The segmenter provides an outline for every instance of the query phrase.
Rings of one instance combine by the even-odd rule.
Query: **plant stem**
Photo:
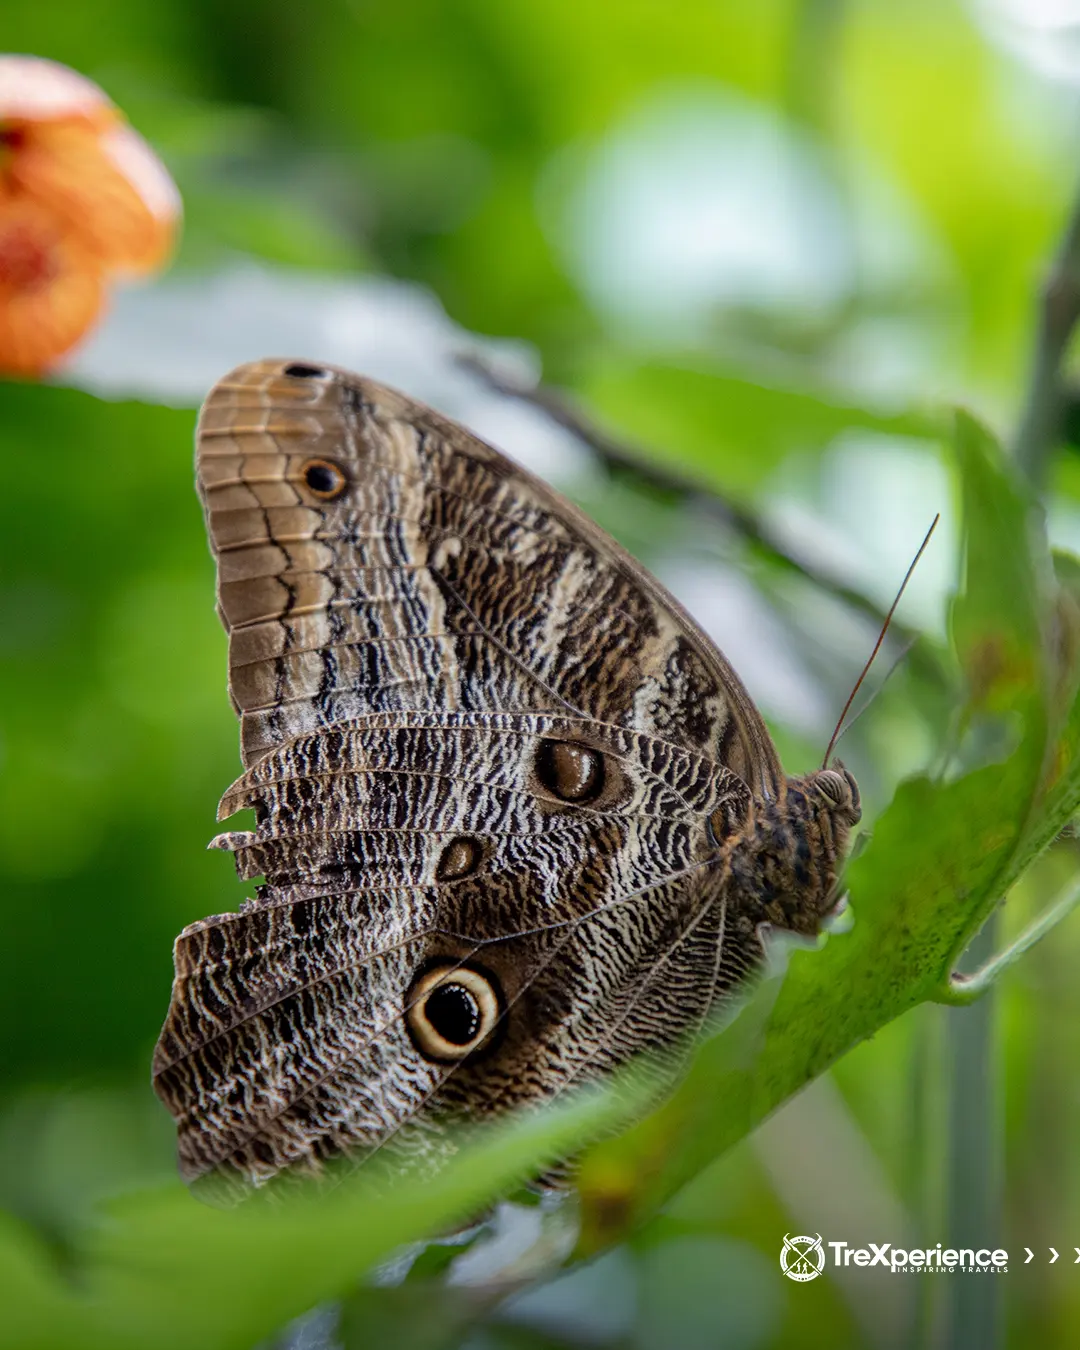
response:
[[[949,1095],[947,1209],[949,1245],[955,1248],[994,1248],[1002,1245],[1001,1149],[1002,1121],[997,1060],[994,1033],[996,1001],[988,998],[971,1007],[952,1010],[948,1017],[948,1051]],[[994,1350],[1005,1342],[999,1280],[975,1273],[957,1274],[947,1287],[950,1295],[945,1330],[949,1350]],[[994,946],[996,925],[989,921],[970,946],[975,959],[989,961]]]
[[[1056,255],[1043,286],[1037,320],[1031,372],[1027,393],[1013,445],[1015,459],[1035,487],[1042,490],[1048,477],[1053,454],[1060,438],[1067,394],[1062,375],[1062,365],[1070,339],[1080,315],[1080,196],[1079,192],[1073,205]]]
[[[941,1233],[945,1210],[942,1187],[946,1172],[945,1151],[939,1145],[947,1130],[946,1074],[942,1059],[944,1048],[944,1018],[939,1008],[929,1005],[916,1010],[907,1070],[908,1098],[908,1119],[904,1195],[914,1222],[915,1241],[924,1241],[922,1234]],[[939,1315],[944,1307],[940,1283],[930,1280],[920,1280],[914,1296],[908,1341],[912,1347],[928,1350],[936,1345]]]
[[[645,452],[607,433],[571,403],[563,394],[546,386],[525,384],[508,377],[478,356],[468,352],[458,358],[459,364],[479,376],[492,390],[535,407],[591,449],[609,470],[629,475],[639,483],[702,505],[770,562],[801,577],[871,618],[880,627],[886,612],[866,596],[791,550],[761,515],[749,507],[688,476],[656,465]],[[919,663],[922,672],[939,684],[945,677],[936,659],[917,640],[919,633],[893,619],[889,631],[902,647],[911,644],[914,662]]]

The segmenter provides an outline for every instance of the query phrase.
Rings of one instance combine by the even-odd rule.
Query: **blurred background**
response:
[[[55,0],[3,9],[5,46],[62,61],[98,81],[165,160],[185,199],[184,241],[172,270],[152,285],[118,295],[104,324],[50,383],[0,386],[0,1185],[0,1204],[43,1230],[61,1251],[101,1198],[173,1176],[172,1126],[149,1089],[149,1057],[169,998],[172,938],[186,922],[236,907],[244,894],[225,856],[205,852],[219,795],[240,770],[209,560],[191,470],[194,411],[211,383],[238,361],[274,354],[337,362],[383,379],[463,420],[579,501],[682,598],[735,664],[769,721],[791,773],[815,766],[901,576],[935,512],[944,520],[899,612],[895,658],[909,633],[925,634],[842,745],[873,818],[902,776],[932,764],[945,738],[953,694],[942,653],[957,557],[953,480],[937,436],[948,404],[970,405],[1009,442],[1023,406],[1040,285],[1079,180],[1080,4],[1066,0],[537,0],[324,0],[303,6],[281,0]],[[568,1346],[756,1350],[793,1344],[880,1347],[934,1343],[945,1283],[852,1270],[800,1286],[783,1279],[777,1260],[785,1233],[930,1246],[940,1241],[948,1154],[948,1020],[968,1014],[923,1006],[855,1052],[685,1192],[629,1246],[497,1309],[467,1335],[470,1350]],[[982,1100],[995,1121],[987,1187],[1000,1188],[1001,1229],[986,1244],[1063,1250],[1060,1263],[1015,1264],[995,1285],[1000,1343],[1071,1346],[1080,1326],[1080,1074],[1080,924],[1073,921],[1010,972],[994,1008],[995,1075]],[[1046,502],[1054,542],[1080,544],[1080,456],[1062,446]],[[1037,911],[1077,864],[1067,840],[1026,877],[1004,912],[1006,933]],[[538,381],[586,417],[593,446],[544,408]],[[640,455],[650,474],[611,465],[624,454]]]

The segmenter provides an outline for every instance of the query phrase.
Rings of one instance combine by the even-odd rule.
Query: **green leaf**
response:
[[[1050,700],[1051,730],[1043,771],[1039,809],[1030,822],[1024,851],[1017,856],[1017,866],[1023,867],[1055,838],[1075,813],[1080,803],[1080,562],[1068,555],[1055,554],[1053,561],[1056,581],[1054,603],[1049,622],[1048,645],[1052,664]]]
[[[434,1177],[406,1179],[382,1194],[360,1177],[331,1191],[282,1203],[257,1198],[228,1213],[209,1209],[177,1186],[116,1203],[105,1222],[77,1247],[70,1272],[71,1292],[65,1292],[42,1244],[7,1220],[11,1232],[0,1226],[0,1298],[7,1294],[0,1326],[0,1346],[63,1346],[65,1350],[192,1350],[243,1350],[317,1304],[348,1292],[363,1274],[406,1243],[428,1237],[478,1214],[492,1199],[598,1133],[619,1126],[640,1109],[641,1099],[622,1087],[584,1093],[543,1113],[532,1112],[481,1131],[464,1143],[458,1155]]]
[[[967,523],[964,563],[966,582],[952,609],[952,637],[970,685],[972,710],[1015,711],[1022,702],[1027,718],[1037,717],[1045,696],[1045,654],[1041,630],[1045,619],[1049,565],[1042,523],[1029,488],[1004,457],[988,431],[965,412],[957,412],[954,444],[961,475],[964,519]]]
[[[1075,808],[1080,796],[1075,730],[1056,740],[1048,722],[1047,638],[1050,595],[1045,547],[1031,523],[1029,497],[989,434],[961,415],[954,438],[965,506],[965,587],[954,609],[954,626],[980,701],[1006,687],[1015,694],[1011,712],[1023,726],[1019,743],[1004,762],[987,765],[947,783],[922,777],[902,784],[876,825],[870,845],[848,869],[854,921],[852,931],[830,935],[820,952],[794,951],[779,991],[767,982],[732,1026],[702,1046],[688,1077],[668,1102],[620,1138],[594,1146],[583,1162],[580,1182],[586,1212],[580,1250],[594,1252],[646,1218],[678,1188],[848,1050],[918,1003],[946,996],[955,962],[1028,858],[1052,837],[1046,818]],[[1044,773],[1048,754],[1071,757],[1047,792]],[[1065,683],[1074,688],[1075,662]],[[985,651],[1003,654],[988,663]]]

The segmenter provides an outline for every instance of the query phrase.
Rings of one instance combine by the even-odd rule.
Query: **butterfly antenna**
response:
[[[870,693],[856,712],[843,724],[834,741],[834,748],[873,704],[882,692],[897,669],[902,665],[918,639],[918,635],[912,635],[907,641],[876,688]]]
[[[920,546],[910,564],[887,614],[874,646],[841,712],[827,747],[822,764],[822,768],[827,767],[829,759],[841,733],[846,716],[883,643],[893,617],[917,564],[927,547],[940,518],[940,512],[934,518]]]

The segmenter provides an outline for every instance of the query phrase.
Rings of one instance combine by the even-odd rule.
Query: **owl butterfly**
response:
[[[341,1153],[362,1159],[392,1140],[407,1151],[438,1148],[450,1118],[484,1116],[550,1098],[647,1050],[683,1044],[761,963],[766,925],[813,936],[833,905],[837,871],[860,806],[855,780],[839,767],[788,779],[759,714],[732,668],[679,604],[613,540],[559,494],[457,424],[379,384],[323,365],[267,360],[239,367],[210,391],[198,424],[198,486],[217,563],[219,612],[229,636],[229,690],[240,720],[244,774],[222,797],[219,819],[253,807],[256,829],[220,834],[213,846],[234,851],[240,877],[266,879],[240,911],[191,924],[176,941],[173,998],[154,1058],[155,1088],[178,1122],[181,1169],[189,1180],[210,1174],[242,1191],[284,1170],[316,1173]]]

